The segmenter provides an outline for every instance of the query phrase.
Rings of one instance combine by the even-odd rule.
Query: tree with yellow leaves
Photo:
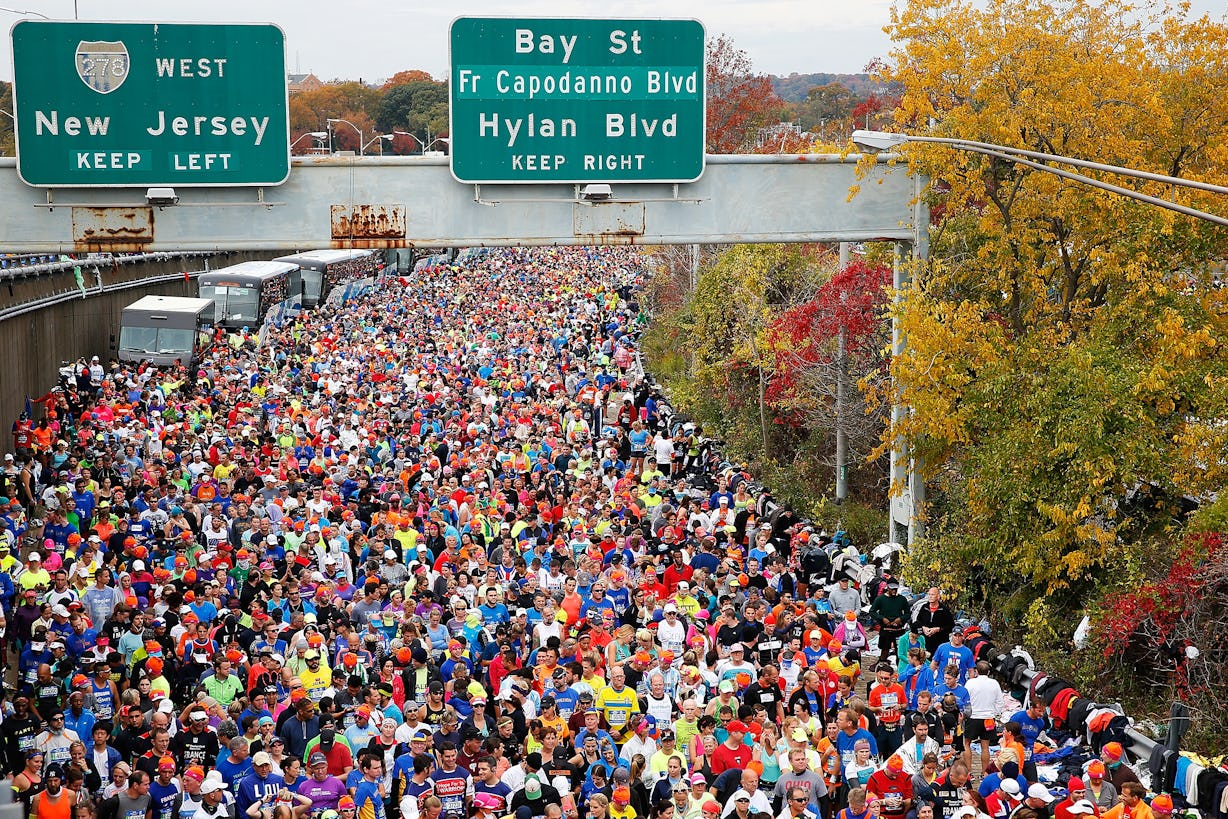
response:
[[[1224,349],[1228,307],[1214,277],[1226,249],[1226,230],[1008,162],[934,145],[914,144],[903,149],[913,170],[931,176],[932,250],[896,312],[909,349],[893,361],[893,377],[910,412],[899,430],[922,459],[930,483],[929,540],[917,548],[912,568],[975,592],[992,608],[1024,616],[1042,596],[1055,595],[1059,614],[1073,612],[1090,583],[1110,584],[1137,571],[1144,551],[1165,546],[1179,526],[1180,499],[1221,489],[1228,458],[1228,353]],[[879,77],[903,88],[894,121],[903,132],[989,142],[1221,184],[1228,178],[1228,27],[1206,19],[1190,19],[1187,7],[1141,6],[1125,0],[912,0],[894,10],[888,30],[896,44]],[[1111,176],[1106,180],[1208,211],[1228,212],[1226,198]]]

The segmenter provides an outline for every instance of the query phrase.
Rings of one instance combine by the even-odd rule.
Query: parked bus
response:
[[[280,257],[273,261],[294,264],[301,268],[303,293],[302,303],[303,309],[312,309],[328,300],[331,293],[348,285],[358,285],[343,291],[342,301],[349,299],[373,285],[375,277],[383,265],[375,252],[367,250],[327,250],[311,251]]]
[[[247,328],[257,332],[267,323],[280,324],[297,314],[302,308],[301,272],[298,265],[277,261],[251,261],[203,273],[198,277],[199,297],[214,301],[213,323],[228,330]]]
[[[214,303],[208,299],[168,296],[148,295],[125,307],[121,314],[118,354],[119,361],[133,362],[148,361],[158,366],[168,366],[179,362],[193,369],[211,345],[212,334],[205,329],[212,321]]]

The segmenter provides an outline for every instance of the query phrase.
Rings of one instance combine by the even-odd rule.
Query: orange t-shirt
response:
[[[879,720],[886,725],[898,724],[902,718],[903,710],[907,703],[906,693],[902,685],[897,682],[887,686],[876,686],[869,695],[869,704],[873,707],[881,707],[888,709],[879,715]]]

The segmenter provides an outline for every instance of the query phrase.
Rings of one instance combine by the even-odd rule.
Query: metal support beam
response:
[[[908,536],[914,516],[910,487],[909,450],[899,429],[909,409],[902,402],[899,388],[896,386],[890,413],[892,444],[889,457],[890,466],[891,496],[889,504],[889,541],[909,544]],[[893,284],[894,300],[897,305],[902,301],[904,289],[908,286],[910,279],[908,265],[904,258],[907,249],[902,242],[895,242],[893,257]],[[906,338],[897,317],[892,317],[892,357],[902,355],[906,347]]]
[[[838,330],[836,401],[836,430],[835,453],[836,470],[835,483],[835,499],[837,504],[841,504],[847,499],[848,489],[848,438],[846,429],[847,419],[846,399],[848,387],[847,382],[848,372],[846,342],[846,329],[842,323]],[[839,247],[839,268],[842,272],[849,266],[851,246],[849,242],[840,242]]]
[[[101,250],[299,250],[326,247],[464,247],[501,245],[682,244],[910,240],[914,238],[913,184],[904,165],[892,165],[890,155],[880,155],[866,178],[856,178],[857,156],[811,155],[709,156],[707,170],[698,182],[679,185],[615,184],[609,201],[585,201],[572,185],[511,185],[483,188],[484,199],[451,177],[447,157],[294,157],[289,181],[277,188],[176,188],[179,205],[158,208],[145,203],[145,188],[45,189],[28,187],[17,178],[14,158],[0,158],[0,206],[5,213],[0,252],[56,253]]]

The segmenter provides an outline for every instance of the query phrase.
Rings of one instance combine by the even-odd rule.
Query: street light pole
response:
[[[450,150],[450,137],[437,137],[423,146],[422,150],[423,156],[437,143],[444,143],[448,145]]]
[[[337,117],[330,117],[328,120],[328,131],[329,135],[328,144],[329,153],[333,153],[333,140],[332,136],[333,130],[333,123],[344,123],[359,133],[359,156],[362,156],[362,129],[353,123],[348,119],[341,119]]]
[[[380,156],[383,156],[383,146],[385,141],[390,141],[394,138],[394,134],[384,134],[376,136],[365,144],[361,150],[363,150],[371,144],[378,142],[379,146]]]
[[[393,129],[392,134],[395,136],[405,136],[411,138],[415,144],[421,144],[420,140],[412,133],[407,131],[397,130]]]

